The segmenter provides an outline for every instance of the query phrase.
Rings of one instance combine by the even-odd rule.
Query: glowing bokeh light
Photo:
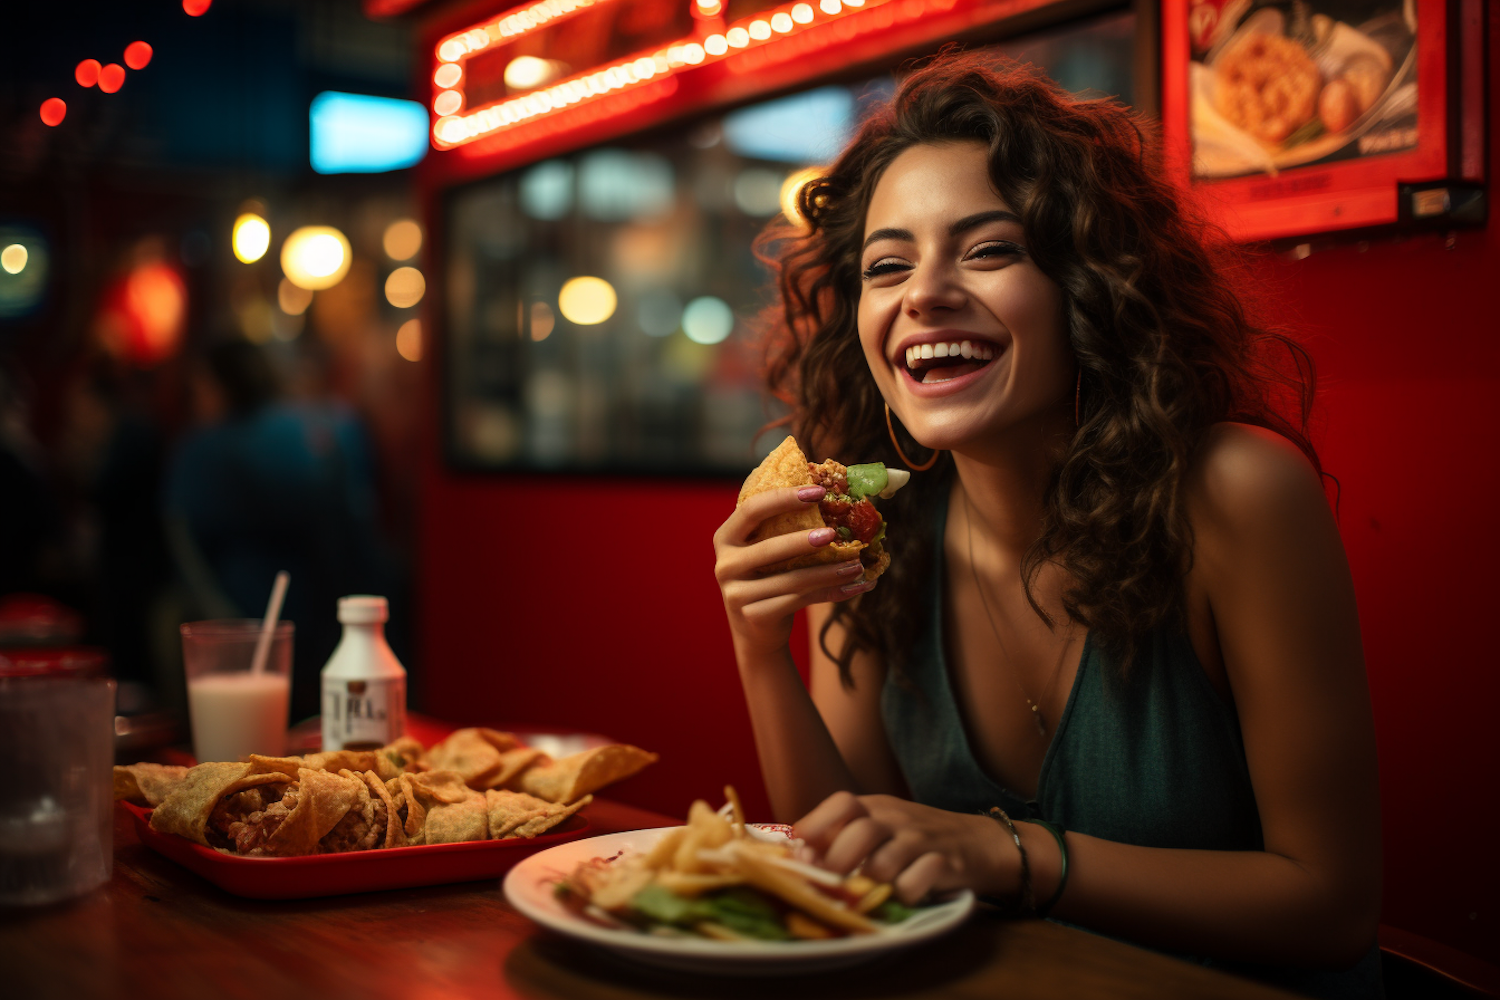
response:
[[[566,64],[555,60],[549,60],[527,55],[523,55],[511,60],[504,71],[504,83],[512,90],[533,90],[559,78],[568,68]]]
[[[418,253],[422,246],[423,234],[421,227],[414,219],[400,219],[389,224],[384,232],[382,242],[384,251],[391,260],[402,261],[410,259]]]
[[[435,112],[440,116],[448,116],[456,113],[462,108],[462,95],[456,90],[447,90],[440,93],[434,101],[433,106]]]
[[[5,272],[13,275],[21,273],[26,266],[29,256],[27,249],[23,244],[14,243],[5,247],[0,253],[0,266]]]
[[[546,302],[537,301],[532,304],[530,312],[530,338],[535,342],[543,341],[548,337],[555,327],[555,317],[550,307]]]
[[[737,26],[729,29],[726,33],[726,40],[729,46],[740,48],[746,47],[749,43],[750,39],[749,33],[742,27]]]
[[[201,16],[209,10],[212,0],[182,0],[182,6],[184,11],[190,16],[196,17]]]
[[[118,92],[122,87],[125,81],[126,75],[124,68],[114,62],[103,66],[100,71],[98,81],[98,87],[103,93],[112,94]]]
[[[734,328],[734,317],[732,309],[722,300],[712,296],[704,296],[691,300],[683,311],[681,323],[684,334],[695,343],[706,345],[718,344],[727,338]]]
[[[696,10],[699,16],[709,18],[715,17],[722,13],[724,7],[716,0],[696,0]]]
[[[420,302],[426,290],[425,278],[416,267],[406,266],[395,269],[387,278],[384,291],[388,302],[393,306],[400,309],[411,308]]]
[[[133,70],[143,70],[150,62],[153,55],[153,49],[149,44],[143,41],[136,41],[131,43],[125,48],[123,56],[126,66]]]
[[[98,60],[90,58],[80,61],[75,68],[75,79],[78,84],[86,88],[95,86],[98,82],[101,66]]]
[[[458,63],[446,63],[438,67],[434,74],[434,83],[439,87],[445,89],[452,88],[460,82],[463,74],[463,68]]]
[[[421,323],[419,319],[413,318],[402,324],[398,329],[396,339],[396,350],[400,357],[407,361],[415,363],[420,361],[422,356],[422,334]]]
[[[381,172],[409,167],[420,161],[429,149],[427,131],[429,122],[427,109],[420,103],[400,99],[329,91],[318,94],[312,101],[309,112],[310,137],[309,150],[311,165],[317,173]]]
[[[141,367],[154,366],[174,354],[181,345],[187,314],[187,290],[184,281],[174,268],[160,260],[135,266],[105,292],[95,323],[96,334],[108,350],[132,364]]]
[[[277,297],[278,305],[283,312],[289,316],[298,316],[304,313],[311,304],[314,296],[313,292],[295,285],[288,279],[284,277],[278,284]]]
[[[791,9],[791,16],[794,21],[800,24],[806,24],[811,22],[815,16],[812,7],[806,3],[798,3]]]
[[[757,40],[765,40],[769,38],[771,34],[771,28],[769,23],[762,19],[753,20],[747,29],[750,37]]]
[[[728,45],[727,40],[724,35],[718,34],[714,34],[705,39],[704,46],[705,51],[710,55],[717,56],[723,55],[728,50]]]
[[[788,33],[792,31],[794,27],[794,22],[790,15],[785,12],[778,12],[771,18],[770,25],[773,30],[779,33]]]
[[[64,101],[54,97],[44,101],[40,108],[40,116],[43,123],[51,128],[60,124],[65,118],[67,109]]]
[[[819,8],[826,14],[831,16],[839,13],[842,6],[840,0],[820,0]]]
[[[237,259],[244,263],[253,263],[263,257],[269,247],[271,232],[267,221],[255,213],[246,212],[237,217],[232,229],[232,248]]]
[[[558,308],[564,318],[577,325],[594,325],[604,322],[612,316],[617,306],[617,295],[612,285],[601,277],[581,276],[570,279],[562,286],[558,298]]]
[[[808,167],[788,175],[781,185],[780,198],[781,211],[788,220],[802,228],[806,228],[806,220],[798,207],[798,197],[803,187],[811,181],[823,176],[824,171],[817,167]]]
[[[317,291],[333,287],[347,274],[352,260],[351,248],[345,235],[331,226],[304,226],[294,231],[283,244],[281,252],[281,264],[286,277],[294,284],[306,290]]]

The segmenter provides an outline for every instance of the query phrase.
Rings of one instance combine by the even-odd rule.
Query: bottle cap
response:
[[[351,595],[338,599],[338,619],[341,624],[365,624],[382,623],[388,620],[388,609],[387,600],[384,596],[362,595]]]

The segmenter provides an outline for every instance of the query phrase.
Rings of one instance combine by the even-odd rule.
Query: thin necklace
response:
[[[970,570],[993,633],[1007,660],[1011,659],[1008,648],[997,627],[980,579],[974,559],[974,551],[972,525],[972,508],[966,489],[963,489]],[[1040,705],[1029,696],[1013,668],[1010,676],[1018,691],[1027,703],[1039,737],[1046,739],[1048,727]],[[1049,698],[1060,674],[1063,661],[1069,644],[1065,644],[1053,669],[1047,688],[1042,697],[1043,702]]]

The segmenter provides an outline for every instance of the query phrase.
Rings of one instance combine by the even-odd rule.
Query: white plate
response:
[[[674,828],[667,828],[606,835],[567,843],[530,856],[511,869],[503,883],[506,898],[519,911],[543,926],[567,936],[596,944],[637,961],[681,970],[729,975],[775,975],[808,972],[849,966],[939,936],[961,924],[974,907],[974,894],[965,890],[937,904],[922,907],[909,919],[876,933],[819,941],[753,941],[729,942],[694,938],[659,937],[629,930],[605,928],[579,917],[556,899],[555,886],[586,860],[645,852]]]

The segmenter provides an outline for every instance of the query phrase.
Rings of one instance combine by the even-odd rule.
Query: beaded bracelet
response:
[[[1033,916],[1037,913],[1028,856],[1014,823],[1004,810],[997,806],[989,810],[988,815],[1004,825],[1016,846],[1020,855],[1021,889],[1012,911],[1012,915],[1025,916]]]
[[[1062,825],[1039,819],[1035,819],[1030,821],[1047,830],[1056,841],[1060,852],[1060,868],[1059,879],[1056,889],[1049,900],[1037,910],[1038,917],[1046,918],[1050,913],[1062,895],[1067,883],[1069,872],[1069,855],[1064,836],[1066,832]]]

